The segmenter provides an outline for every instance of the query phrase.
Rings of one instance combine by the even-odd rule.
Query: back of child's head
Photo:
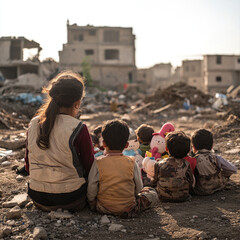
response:
[[[154,129],[150,126],[146,124],[143,124],[141,125],[137,128],[135,132],[139,139],[142,143],[150,143],[153,136],[152,134],[154,133]]]
[[[190,149],[190,139],[184,132],[180,131],[176,131],[168,134],[167,135],[165,139],[166,143],[166,146],[168,149],[170,156],[172,156],[176,158],[184,158],[189,153]]]
[[[126,122],[125,122],[121,120],[109,120],[111,121],[107,121],[102,128],[102,136],[104,141],[109,149],[110,150],[118,150],[122,151],[125,147],[128,141],[129,135],[129,128]]]
[[[59,113],[61,108],[71,108],[76,101],[81,100],[84,95],[84,83],[83,78],[78,74],[70,71],[66,71],[57,75],[50,83],[48,87],[43,89],[43,93],[47,93],[47,97],[45,102],[40,108],[37,113],[39,117],[40,130],[41,130],[37,140],[38,147],[44,150],[49,148],[49,137],[55,121],[56,117]]]
[[[99,143],[99,139],[98,138],[95,134],[92,134],[90,135],[93,143],[93,145],[95,145]]]
[[[197,150],[203,150],[201,149],[211,150],[213,145],[213,135],[209,130],[201,128],[195,131],[194,132],[191,138],[192,144],[195,148]]]
[[[94,135],[98,136],[98,133],[99,135],[102,131],[102,126],[97,126],[94,130],[94,132],[93,130]]]

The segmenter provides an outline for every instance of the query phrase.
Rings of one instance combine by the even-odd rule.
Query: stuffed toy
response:
[[[151,179],[153,179],[154,173],[154,166],[156,162],[161,160],[161,159],[169,157],[165,151],[165,137],[169,132],[173,132],[175,130],[173,124],[169,123],[165,123],[160,130],[159,133],[153,133],[153,137],[150,143],[150,148],[151,148],[150,152],[146,152],[145,158],[144,158],[142,163],[143,167],[143,170],[147,173],[147,177]]]
[[[175,130],[173,124],[171,123],[165,123],[160,130],[159,133],[153,133],[153,137],[150,143],[150,147],[152,155],[155,159],[161,158],[165,158],[163,154],[165,151],[165,137],[169,132],[173,132]]]
[[[146,153],[146,157],[143,159],[142,164],[143,170],[147,173],[147,177],[152,180],[154,176],[154,166],[156,162],[155,158],[153,156],[152,158],[152,153],[147,151]]]
[[[139,148],[140,144],[139,143],[135,138],[134,140],[130,140],[128,141],[129,143],[128,147],[124,149],[123,154],[124,155],[128,156],[132,156],[136,159],[135,160],[141,169],[142,165],[142,163],[143,157],[141,156],[141,152]]]

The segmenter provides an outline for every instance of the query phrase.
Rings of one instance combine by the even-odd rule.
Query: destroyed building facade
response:
[[[216,91],[221,91],[225,92],[229,86],[233,85],[235,87],[240,85],[240,55],[205,55],[203,59],[203,75],[204,79],[205,91],[209,92]]]
[[[1,38],[0,39],[0,50],[1,54],[0,59],[0,70],[5,78],[8,79],[15,79],[21,75],[28,73],[33,73],[38,74],[39,72],[39,66],[40,64],[38,60],[38,56],[41,50],[40,44],[34,41],[31,41],[23,37],[3,37]],[[32,60],[26,59],[24,59],[24,50],[26,50],[27,49],[35,49],[36,51],[36,57],[34,60],[34,56]]]
[[[202,60],[184,60],[183,62],[182,60],[182,65],[180,69],[180,80],[184,82],[191,86],[195,87],[198,89],[203,91],[204,89],[203,73]]]
[[[104,87],[121,87],[125,84],[135,82],[136,78],[135,51],[135,36],[132,31],[132,28],[112,27],[96,27],[91,25],[83,26],[79,26],[75,24],[71,25],[70,26],[68,21],[67,26],[67,43],[63,45],[63,49],[59,53],[59,66],[60,70],[72,70],[81,73],[83,72],[82,62],[86,61],[90,63],[91,67],[90,71],[93,82]]]
[[[155,65],[149,68],[142,69],[138,69],[137,76],[138,81],[144,83],[149,87],[153,87],[156,88],[160,87],[164,87],[168,86],[173,83],[172,78],[172,67],[171,63],[158,63],[160,64],[155,64]]]

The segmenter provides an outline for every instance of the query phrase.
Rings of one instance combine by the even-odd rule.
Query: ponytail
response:
[[[50,101],[43,105],[41,109],[39,111],[40,123],[39,121],[40,127],[40,132],[37,139],[37,144],[40,149],[44,150],[49,148],[49,138],[52,128],[53,128],[56,117],[59,112],[59,107],[56,102],[52,99],[50,99]]]

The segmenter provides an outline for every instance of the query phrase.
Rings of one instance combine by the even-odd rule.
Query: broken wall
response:
[[[1,40],[3,41],[0,41],[0,63],[5,63],[9,61],[10,57],[10,46],[11,44],[9,40],[4,40],[6,41]]]

